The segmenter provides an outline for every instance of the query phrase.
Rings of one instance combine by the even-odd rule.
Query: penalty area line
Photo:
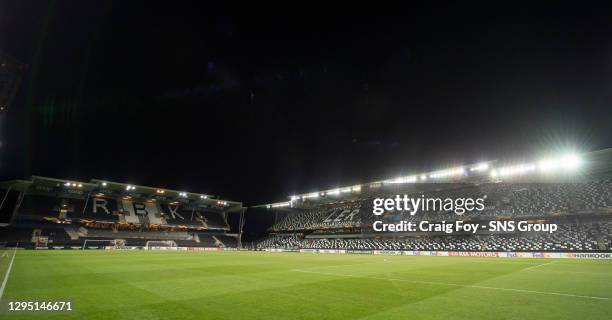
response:
[[[362,276],[347,274],[342,274],[322,272],[298,269],[292,269],[291,271],[297,272],[317,274],[333,276],[346,277],[370,279],[378,280],[406,282],[410,283],[423,284],[447,286],[492,290],[514,292],[545,295],[562,296],[567,297],[610,301],[612,298],[606,297],[590,296],[566,293],[557,292],[541,291],[522,289],[505,288],[497,287],[474,285],[467,285],[442,282],[426,281],[412,280],[396,278],[373,277],[369,276]]]
[[[8,267],[1,286],[0,287],[0,301],[2,301],[3,294],[9,277],[12,267],[15,258],[16,252],[16,247]]]

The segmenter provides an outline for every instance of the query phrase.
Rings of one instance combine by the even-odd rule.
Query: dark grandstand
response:
[[[91,246],[98,248],[106,247],[120,242],[122,246],[134,248],[146,246],[147,242],[170,243],[182,247],[237,248],[240,244],[240,230],[233,233],[228,223],[228,215],[237,214],[243,217],[245,209],[240,202],[223,200],[211,195],[135,185],[99,180],[84,182],[33,176],[30,180],[17,180],[4,182],[0,184],[3,189],[0,212],[3,223],[0,227],[0,240],[5,245],[13,246],[17,245],[29,248],[83,248]]]

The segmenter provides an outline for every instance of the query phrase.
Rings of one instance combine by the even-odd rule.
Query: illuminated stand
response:
[[[33,176],[28,180],[0,181],[0,227],[4,226],[20,228],[39,228],[43,230],[42,236],[47,236],[50,232],[53,241],[49,241],[46,246],[56,249],[60,247],[85,249],[100,244],[92,240],[104,240],[106,248],[121,248],[116,244],[108,243],[117,237],[128,240],[126,245],[131,247],[130,242],[133,238],[141,240],[133,242],[139,246],[143,246],[146,240],[176,240],[179,245],[198,247],[216,246],[232,247],[241,245],[240,238],[244,224],[244,213],[246,209],[241,202],[223,200],[213,195],[93,179],[89,181],[78,181],[37,176]],[[239,229],[229,225],[228,218],[231,214],[240,215]],[[29,240],[24,242],[24,246],[34,246],[34,242]],[[221,241],[214,242],[216,236],[222,236]],[[16,242],[9,239],[10,245]],[[88,244],[84,246],[85,239]]]

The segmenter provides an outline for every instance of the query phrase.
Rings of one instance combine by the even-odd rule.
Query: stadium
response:
[[[109,1],[25,1],[1,2],[0,8],[0,105],[0,319],[246,319],[556,319],[611,319],[612,309],[612,30],[609,5],[532,4],[528,7],[409,4],[395,15],[377,15],[370,5],[364,14],[333,13],[328,7],[283,11],[258,5],[257,11],[235,6],[226,12],[208,3]]]
[[[62,317],[88,317],[107,302],[119,305],[114,311],[94,318],[146,317],[148,312],[155,312],[156,317],[174,317],[176,312],[189,312],[179,317],[252,317],[253,309],[268,315],[280,312],[289,305],[293,316],[310,317],[311,308],[303,309],[304,290],[330,318],[368,316],[375,309],[374,318],[402,318],[404,310],[390,307],[405,299],[424,299],[450,291],[448,299],[466,299],[475,294],[490,304],[479,309],[485,319],[499,307],[494,301],[530,301],[525,307],[515,306],[515,313],[541,318],[541,312],[554,309],[568,316],[577,311],[592,318],[605,318],[610,305],[609,286],[612,234],[612,149],[530,163],[506,165],[495,161],[291,196],[288,201],[255,206],[248,209],[239,202],[219,199],[211,195],[92,179],[86,182],[39,177],[3,182],[2,212],[7,221],[0,230],[3,249],[4,294],[14,299],[40,295],[43,288],[35,282],[23,287],[23,282],[35,279],[45,284],[43,294],[54,297],[71,295],[70,303],[80,307],[77,313],[60,313]],[[449,199],[485,198],[484,211],[457,215],[454,210],[438,210],[413,215],[398,211],[386,211],[381,215],[373,215],[373,199],[400,194]],[[518,220],[554,224],[559,230],[546,232],[518,228],[448,232],[436,229],[398,232],[378,232],[371,226],[376,219],[387,222],[408,221],[426,221],[432,224],[457,220],[487,225]],[[274,214],[274,222],[264,237],[251,242],[242,242],[242,228],[248,221],[249,214]],[[201,294],[200,286],[209,287],[202,298],[215,303],[208,307],[194,309],[188,301]],[[425,303],[408,309],[422,314],[416,318],[429,318]],[[238,215],[239,229],[232,231],[227,221],[230,215]],[[148,303],[135,309],[123,310],[139,304],[140,290],[145,290]],[[122,292],[117,299],[107,299],[105,288]],[[246,306],[234,311],[221,306],[246,302]],[[250,291],[261,286],[265,293],[261,300]],[[584,304],[594,305],[590,313],[577,306]],[[277,294],[283,303],[270,303]],[[61,278],[69,282],[50,285]],[[167,292],[163,283],[174,286]],[[239,282],[235,287],[225,281]],[[79,270],[63,270],[78,266]]]

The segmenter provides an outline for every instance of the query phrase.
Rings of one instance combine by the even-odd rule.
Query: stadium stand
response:
[[[460,215],[453,212],[431,211],[412,216],[404,212],[386,212],[383,218],[390,221],[397,220],[415,221],[426,220],[440,221],[465,220],[471,218],[487,218],[494,219],[502,217],[523,218],[535,218],[548,217],[599,209],[606,209],[612,207],[612,179],[582,183],[524,183],[498,183],[478,184],[445,190],[407,194],[411,197],[440,198],[485,198],[485,210],[481,212],[474,211]],[[270,231],[280,232],[289,231],[352,228],[359,227],[370,227],[372,223],[381,218],[372,214],[371,205],[373,198],[354,201],[350,204],[333,204],[311,209],[302,210],[298,209],[286,215],[271,227]]]
[[[295,235],[278,235],[270,236],[260,241],[256,245],[258,249],[269,248],[296,249],[336,249],[359,250],[405,250],[428,251],[517,251],[539,251],[543,252],[566,251],[601,251],[597,238],[601,236],[606,237],[607,245],[603,250],[610,250],[609,232],[612,228],[612,222],[602,224],[568,225],[561,225],[559,231],[552,234],[546,233],[529,234],[521,233],[500,235],[444,236],[407,237],[396,239],[308,239]]]
[[[0,222],[0,243],[20,244],[25,247],[71,248],[82,247],[86,241],[97,243],[96,247],[103,247],[105,243],[119,239],[129,247],[142,247],[149,241],[173,241],[178,245],[184,247],[236,247],[240,245],[237,234],[225,235],[230,229],[227,219],[228,213],[244,213],[245,209],[241,203],[215,199],[208,195],[188,193],[173,190],[123,184],[106,181],[94,180],[87,182],[79,182],[40,177],[33,177],[29,180],[17,180],[0,183],[4,195],[11,195],[10,204],[0,209],[5,223]],[[217,240],[214,236],[223,237],[223,242]]]
[[[431,173],[361,185],[357,187],[342,188],[290,197],[291,201],[262,206],[275,212],[275,221],[268,230],[268,236],[253,243],[252,247],[259,249],[317,249],[448,251],[563,252],[608,252],[612,250],[612,155],[612,148],[585,155],[584,161],[590,165],[578,174],[574,171],[551,173],[548,167],[538,165],[500,166],[486,165],[486,174],[467,166],[459,170],[447,170],[443,174],[458,172],[459,177],[444,179],[440,182],[429,182],[439,173]],[[396,223],[403,221],[418,222],[425,220],[431,222],[452,222],[459,220],[486,225],[490,222],[497,222],[522,220],[540,223],[556,223],[559,229],[553,233],[516,231],[494,232],[479,230],[475,234],[432,232],[374,232],[373,222]],[[377,198],[392,198],[396,195],[405,195],[411,198],[440,199],[484,199],[483,211],[473,211],[460,214],[452,210],[430,210],[411,215],[409,210],[398,211],[386,210],[380,215],[373,215],[373,200]],[[517,173],[516,178],[507,173]]]

